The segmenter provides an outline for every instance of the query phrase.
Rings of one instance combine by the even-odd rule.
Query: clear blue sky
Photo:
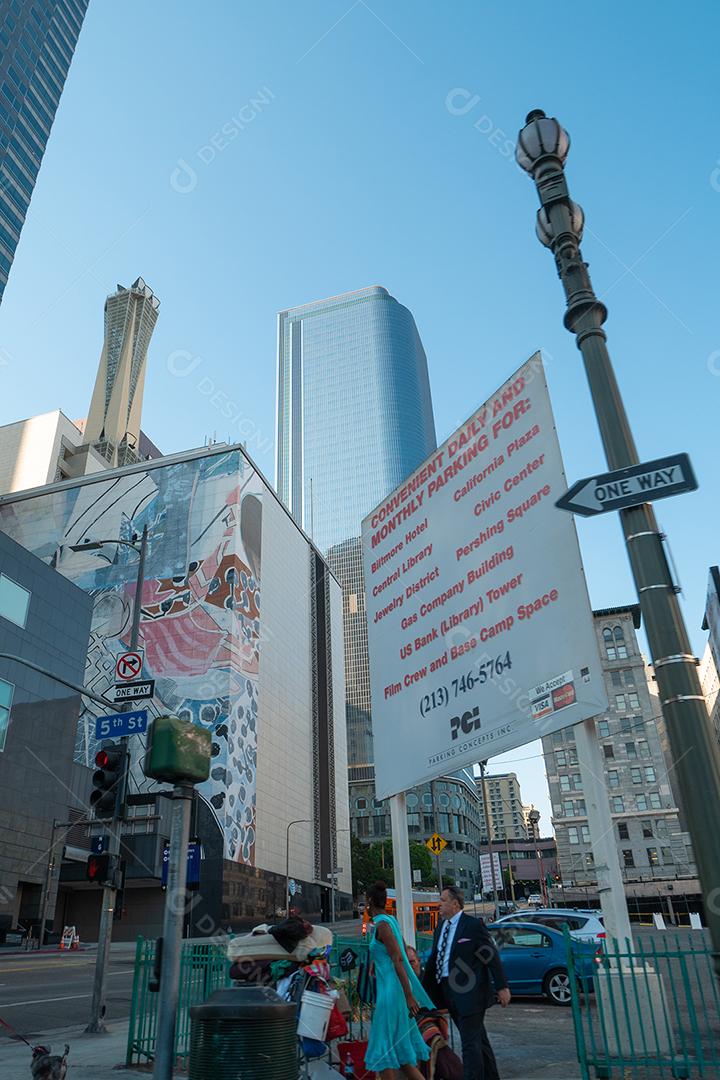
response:
[[[587,213],[585,252],[596,288],[609,305],[608,338],[641,453],[646,459],[681,450],[691,453],[701,485],[699,492],[658,505],[685,590],[685,610],[697,652],[705,646],[701,624],[708,564],[719,561],[716,434],[720,394],[717,256],[720,195],[717,71],[718,8],[705,1],[682,13],[675,5],[606,3],[598,9],[560,2],[547,10],[534,5],[440,4],[426,0],[315,0],[311,3],[166,0],[91,3],[0,311],[0,423],[60,407],[73,418],[87,412],[101,343],[104,296],[142,274],[162,300],[146,382],[144,427],[166,453],[239,434],[210,402],[211,384],[243,412],[257,464],[273,478],[276,310],[374,283],[381,283],[413,311],[427,352],[439,441],[536,349],[543,348],[568,475],[572,480],[604,468],[579,353],[562,325],[563,297],[551,257],[534,238],[536,198],[532,184],[502,151],[533,106],[558,116],[574,139],[567,168],[572,193]],[[579,524],[592,604],[603,607],[635,600],[616,519]],[[548,829],[547,794],[537,745],[509,755],[521,775],[525,797],[540,805]],[[209,162],[211,137],[239,120],[245,127]],[[447,95],[460,87],[470,107],[462,116],[447,110]],[[197,175],[171,179],[182,158]]]

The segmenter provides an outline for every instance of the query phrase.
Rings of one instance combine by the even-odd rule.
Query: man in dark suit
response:
[[[462,1048],[464,1080],[500,1080],[496,1061],[485,1030],[484,1015],[496,996],[503,1009],[509,1004],[511,996],[498,951],[483,921],[464,913],[464,895],[460,889],[450,885],[442,891],[440,905],[441,922],[435,932],[432,951],[426,966],[423,982],[428,994],[439,1008],[448,1010],[460,1033]]]

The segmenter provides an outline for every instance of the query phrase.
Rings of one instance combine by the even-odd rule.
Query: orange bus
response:
[[[430,891],[413,890],[412,895],[415,931],[421,933],[433,933],[438,924],[439,920],[439,893]],[[387,898],[386,913],[393,916],[397,916],[396,895],[395,889],[387,888]],[[363,934],[367,933],[367,925],[370,920],[366,909],[363,913]]]

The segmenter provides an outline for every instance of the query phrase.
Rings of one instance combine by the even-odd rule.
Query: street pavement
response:
[[[96,954],[94,949],[76,952],[41,952],[0,956],[0,1017],[31,1042],[36,1042],[43,1033],[75,1025],[85,1025],[89,1019]],[[107,1016],[110,1021],[125,1020],[129,1018],[135,948],[134,944],[112,945],[107,981]],[[0,1062],[12,1038],[4,1028],[0,1028]]]

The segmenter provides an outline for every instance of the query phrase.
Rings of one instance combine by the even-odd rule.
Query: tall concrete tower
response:
[[[138,461],[143,390],[148,347],[157,319],[160,302],[141,277],[128,288],[118,285],[116,293],[108,297],[105,304],[104,343],[89,413],[85,425],[85,443],[94,447],[113,467]]]

